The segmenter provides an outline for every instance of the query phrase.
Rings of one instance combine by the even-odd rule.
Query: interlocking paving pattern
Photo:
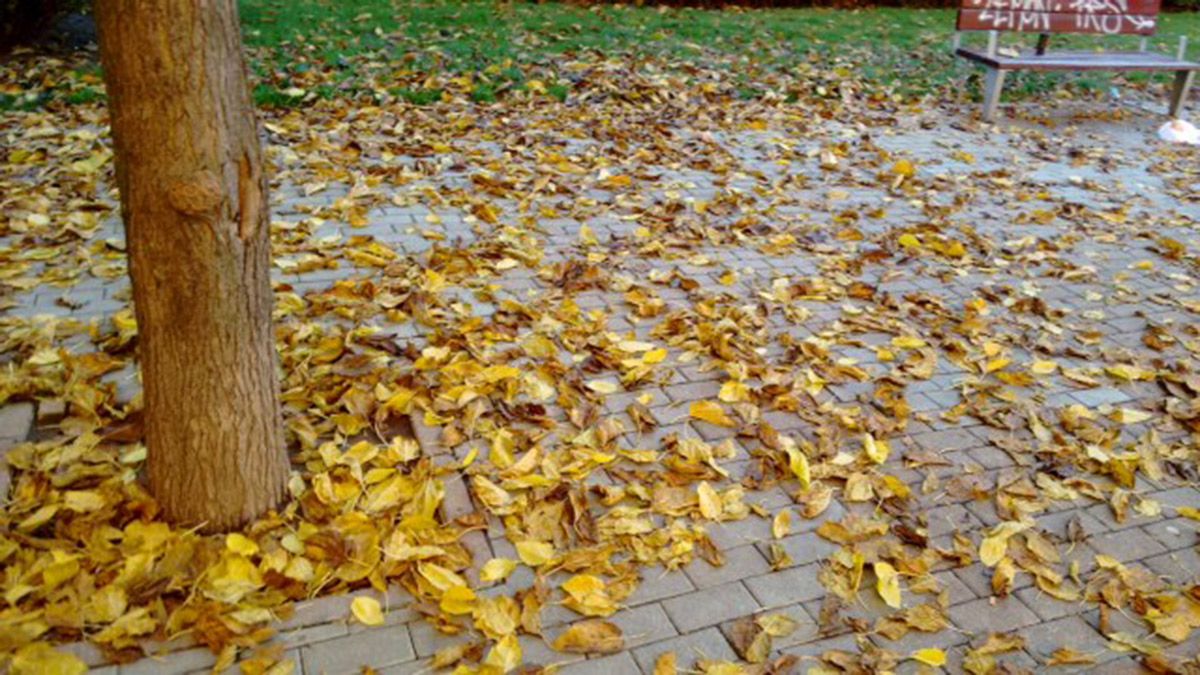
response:
[[[537,221],[546,262],[576,258],[582,224],[600,241],[634,236],[638,220],[620,215],[669,201],[687,206],[735,194],[743,206],[726,220],[753,213],[759,222],[828,224],[822,244],[832,249],[857,245],[834,235],[847,222],[869,235],[941,219],[941,211],[959,199],[953,223],[970,226],[995,247],[1058,249],[1045,260],[1069,262],[1074,275],[979,265],[962,270],[920,256],[894,266],[866,266],[854,272],[833,269],[813,250],[774,254],[751,247],[698,245],[688,258],[628,257],[620,272],[639,277],[673,270],[707,288],[722,288],[752,303],[775,279],[827,274],[872,285],[877,293],[918,294],[959,308],[986,289],[999,304],[1033,297],[1111,350],[1148,355],[1143,339],[1149,326],[1168,326],[1195,340],[1200,287],[1194,257],[1200,245],[1200,162],[1166,164],[1169,150],[1150,142],[1157,120],[1140,113],[1118,122],[1071,121],[1068,107],[1054,106],[1054,126],[988,130],[956,122],[966,114],[942,110],[869,127],[814,119],[789,129],[689,131],[685,123],[674,131],[678,143],[708,143],[724,152],[722,173],[665,165],[636,192],[591,191],[575,196],[578,217],[546,216]],[[817,521],[796,520],[787,539],[773,540],[770,519],[756,516],[707,528],[726,559],[722,568],[698,560],[680,571],[645,570],[643,584],[612,619],[626,633],[626,651],[587,658],[554,652],[547,644],[577,615],[552,604],[543,613],[547,641],[521,637],[526,663],[562,664],[562,673],[650,673],[659,654],[674,650],[685,667],[699,657],[736,660],[729,637],[733,620],[761,613],[785,612],[799,624],[796,633],[774,643],[775,654],[797,654],[804,670],[829,649],[859,650],[863,639],[905,655],[925,646],[946,649],[949,672],[959,671],[965,650],[991,632],[1014,632],[1026,637],[1024,649],[1002,655],[1000,661],[1039,670],[1064,645],[1095,656],[1097,672],[1136,672],[1135,656],[1109,649],[1095,605],[1050,599],[1020,573],[1008,598],[993,597],[990,571],[979,564],[937,570],[936,579],[948,594],[953,630],[889,640],[878,633],[857,639],[844,624],[823,631],[819,624],[825,592],[817,575],[837,547],[813,532],[820,523],[874,508],[837,499]],[[959,404],[962,372],[943,360],[932,378],[911,384],[906,391],[914,416],[894,445],[887,470],[911,485],[931,541],[945,546],[956,532],[977,539],[1000,520],[990,500],[920,488],[925,481],[969,474],[989,487],[1018,467],[1004,434],[967,415],[953,422],[940,414]],[[429,205],[419,198],[428,188],[471,190],[470,173],[505,154],[503,146],[480,144],[413,183],[382,188],[391,191],[359,227],[313,215],[350,192],[335,182],[316,192],[277,180],[272,201],[277,228],[290,228],[299,241],[370,236],[408,257],[428,254],[434,229],[449,243],[474,240],[482,222],[457,208]],[[459,643],[404,609],[407,599],[399,591],[389,598],[390,625],[368,630],[348,624],[349,596],[333,596],[302,604],[275,639],[300,672],[338,674],[369,665],[381,673],[422,673],[437,649]],[[1087,571],[1100,553],[1184,585],[1200,577],[1196,520],[1139,516],[1115,519],[1108,504],[1082,498],[1038,515],[1040,528],[1065,540],[1069,525],[1086,533],[1067,553]],[[688,404],[717,396],[720,373],[678,362],[664,383],[610,396],[606,413],[620,415],[632,399],[647,393],[659,428],[629,444],[649,448],[670,432],[716,440],[730,432],[686,418]],[[70,288],[39,287],[12,295],[9,316],[59,315],[101,321],[129,304],[125,278],[86,275]],[[1146,383],[1106,381],[1090,388],[1048,377],[1034,393],[1045,406],[1154,406],[1163,393]],[[854,152],[884,152],[914,161],[923,187],[906,193],[890,189],[854,162],[822,169],[818,151],[839,144]],[[1130,220],[1152,218],[1161,235],[1183,243],[1194,258],[1171,261],[1148,255],[1154,240],[1096,238],[1077,215],[1084,209]],[[304,251],[277,244],[277,287],[301,293],[325,288],[338,280],[379,275],[377,267],[306,268]],[[214,655],[185,643],[182,649],[128,665],[106,667],[99,653],[83,644],[70,647],[102,673],[189,672],[211,668]],[[802,339],[855,312],[852,299],[804,301],[809,317],[796,323],[774,314],[770,328]],[[493,280],[495,300],[481,300],[460,288],[470,312],[487,317],[504,296],[522,300],[546,282],[519,266]],[[1200,506],[1200,490],[1179,480],[1139,481],[1135,492],[1166,507]],[[27,403],[0,409],[0,445],[10,446],[33,433],[35,409]],[[515,556],[501,524],[494,521],[468,543],[479,563],[491,556]],[[867,333],[858,347],[837,345],[840,355],[875,373],[887,371],[875,347],[889,336]],[[829,384],[820,399],[848,405],[870,396],[870,382]],[[872,622],[888,610],[868,588],[845,614]],[[624,303],[617,291],[586,291],[575,299],[583,309],[618,307]],[[460,515],[477,511],[464,484],[447,489],[446,513]],[[613,312],[610,328],[646,339],[654,324]],[[915,470],[900,459],[916,449],[939,454],[947,464]],[[774,510],[792,501],[783,490],[748,493],[747,501]],[[599,135],[573,139],[562,154],[586,153],[613,141]],[[805,422],[792,414],[767,412],[778,429],[803,434]],[[1160,645],[1180,657],[1200,652],[1200,638]],[[480,592],[506,592],[532,583],[524,567],[499,587]],[[774,572],[769,561],[772,542],[792,557],[792,566]],[[495,199],[501,220],[524,217],[515,200]],[[662,286],[659,296],[672,308],[687,303],[685,291]],[[121,240],[120,224],[110,217],[94,239]],[[137,394],[136,373],[115,374],[128,399]],[[420,342],[422,328],[410,321],[398,336]],[[727,465],[735,478],[748,469],[744,454]],[[418,430],[427,449],[437,443],[437,430]],[[768,359],[783,355],[774,341],[763,348]],[[1131,622],[1127,630],[1145,636],[1145,626]],[[729,287],[722,278],[731,269],[739,276]],[[1087,365],[1068,355],[1059,365]]]

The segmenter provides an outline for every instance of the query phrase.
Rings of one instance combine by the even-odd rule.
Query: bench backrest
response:
[[[1152,35],[1156,29],[1161,0],[961,0],[957,29],[965,31],[1011,31],[1045,33],[1083,33]]]

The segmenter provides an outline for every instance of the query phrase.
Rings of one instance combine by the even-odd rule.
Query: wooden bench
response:
[[[1160,0],[961,0],[955,39],[955,50],[957,55],[984,65],[988,69],[985,83],[983,119],[990,121],[994,118],[1007,72],[1014,70],[1071,71],[1100,70],[1123,71],[1164,71],[1177,73],[1168,110],[1172,117],[1179,117],[1200,64],[1186,60],[1187,37],[1181,37],[1177,55],[1168,55],[1147,51],[1147,40],[1157,29]],[[1139,51],[1099,52],[1047,52],[1050,35],[1072,33],[1143,36]],[[1027,32],[1040,34],[1036,49],[1020,51],[999,48],[999,32]],[[962,31],[988,31],[987,49],[982,51],[961,47]]]

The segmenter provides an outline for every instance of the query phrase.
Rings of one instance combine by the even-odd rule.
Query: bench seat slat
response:
[[[1118,14],[1153,15],[1158,14],[1161,8],[1161,0],[961,0],[960,9],[969,10],[1015,11],[1024,12],[1076,14]]]
[[[958,30],[1031,32],[1040,33],[1083,33],[1117,35],[1153,35],[1157,27],[1157,14],[1114,14],[1060,13],[1004,10],[977,10],[963,9],[958,14]]]
[[[958,55],[1001,70],[1067,70],[1072,71],[1095,70],[1166,71],[1200,70],[1200,63],[1179,60],[1173,56],[1149,52],[1052,52],[1039,56],[1032,52],[1023,53],[1016,57],[999,55],[989,56],[986,52],[965,48],[958,48]]]

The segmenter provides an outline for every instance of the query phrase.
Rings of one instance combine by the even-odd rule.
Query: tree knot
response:
[[[211,214],[216,211],[221,202],[221,185],[217,178],[211,171],[201,171],[186,179],[176,181],[169,186],[167,192],[170,205],[177,211],[185,215],[197,217]]]

